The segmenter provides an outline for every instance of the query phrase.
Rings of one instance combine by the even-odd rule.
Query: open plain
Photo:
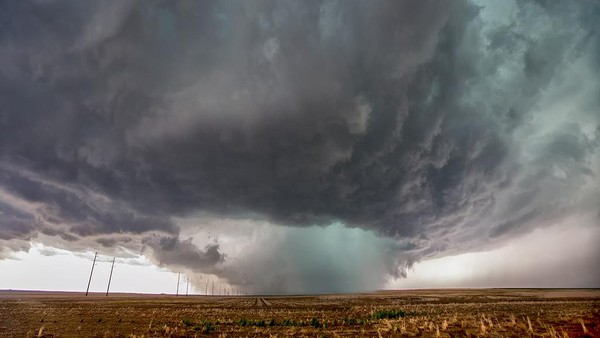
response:
[[[283,337],[287,336],[306,337],[490,337],[600,337],[600,289],[451,289],[446,290],[416,290],[388,291],[360,294],[305,296],[192,296],[113,294],[107,297],[102,294],[85,295],[77,293],[0,291],[0,337],[194,337],[210,336],[221,337]]]

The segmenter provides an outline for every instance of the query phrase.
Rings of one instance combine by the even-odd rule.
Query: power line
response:
[[[106,294],[107,297],[109,293],[109,290],[111,282],[113,271],[116,257],[113,257],[111,268],[111,269],[109,277],[107,289]]]
[[[94,258],[92,266],[88,283],[85,295],[88,296],[90,286],[92,277],[95,264],[98,253],[96,251]]]

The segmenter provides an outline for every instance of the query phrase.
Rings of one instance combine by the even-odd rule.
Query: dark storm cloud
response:
[[[216,264],[224,261],[225,256],[219,252],[219,247],[217,244],[207,245],[204,250],[200,250],[192,243],[191,238],[183,241],[176,237],[155,237],[146,238],[141,242],[150,248],[152,257],[158,261],[162,266],[163,264],[177,268],[191,269],[208,273],[213,272],[213,268]]]
[[[36,213],[37,223],[44,224],[65,225],[73,235],[86,236],[117,233],[125,231],[137,234],[153,230],[160,230],[170,233],[177,233],[177,228],[166,219],[157,217],[139,216],[133,211],[127,209],[115,200],[109,200],[101,196],[94,196],[94,193],[77,186],[68,187],[51,181],[45,181],[37,177],[22,172],[17,173],[11,170],[0,169],[0,176],[6,179],[4,186],[6,192],[11,193],[31,203],[37,203],[46,204],[46,208],[38,209]],[[23,213],[9,213],[11,215],[24,217]],[[53,235],[58,233],[47,233]]]
[[[91,238],[100,246],[148,246],[157,261],[207,272],[226,259],[216,244],[200,251],[191,241],[178,239],[179,227],[172,219],[200,212],[223,217],[263,219],[279,225],[308,226],[340,222],[351,227],[362,227],[383,236],[412,241],[404,262],[438,254],[479,248],[526,232],[548,220],[575,212],[588,212],[600,203],[598,192],[586,192],[586,204],[568,202],[587,183],[598,184],[598,101],[589,102],[585,121],[596,125],[594,136],[578,120],[546,128],[538,113],[545,92],[574,60],[599,51],[595,2],[516,2],[514,22],[487,27],[478,7],[465,1],[254,1],[250,2],[140,1],[15,1],[0,3],[0,188],[0,236],[5,240],[34,238],[38,232],[75,242]]]

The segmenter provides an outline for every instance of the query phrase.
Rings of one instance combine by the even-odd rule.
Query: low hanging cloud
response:
[[[283,292],[352,291],[381,287],[387,278],[402,276],[415,260],[491,248],[575,214],[594,215],[592,223],[600,225],[600,109],[598,4],[594,2],[505,1],[502,5],[480,1],[303,1],[202,2],[188,1],[29,1],[0,3],[0,257],[40,238],[69,249],[135,250],[173,268],[215,274],[237,285],[253,285],[254,290]],[[262,236],[239,257],[225,250],[227,238],[245,238]],[[204,243],[193,235],[194,229],[206,229],[211,221],[214,241]],[[346,248],[338,238],[345,235],[358,237]],[[265,222],[267,227],[246,227],[245,222]]]

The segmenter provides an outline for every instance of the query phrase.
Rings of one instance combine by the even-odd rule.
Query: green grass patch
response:
[[[402,310],[379,310],[375,312],[374,311],[373,317],[376,319],[395,319],[407,316],[407,312],[406,312]]]
[[[311,320],[310,325],[315,328],[321,328],[323,325],[319,320],[313,317]]]
[[[243,326],[249,326],[264,327],[268,325],[266,324],[269,324],[269,326],[275,326],[275,320],[273,319],[268,323],[262,320],[253,320],[241,319],[238,321],[238,325]]]
[[[352,318],[344,318],[343,320],[343,324],[348,325],[357,325],[358,323],[356,319]]]
[[[294,326],[311,326],[316,328],[320,328],[324,327],[324,323],[320,322],[317,318],[313,318],[309,321],[301,321],[303,320],[296,321],[292,319],[285,319],[281,321],[277,321],[276,319],[264,320],[251,320],[243,318],[239,320],[238,319],[237,324],[244,327],[248,326],[255,327],[264,327],[287,326],[285,327]]]
[[[214,322],[210,321],[203,321],[195,322],[189,319],[184,319],[181,321],[184,326],[189,327],[190,327],[195,331],[207,334],[213,332],[217,329],[217,325],[219,324],[219,321]]]
[[[299,326],[294,320],[288,319],[284,319],[283,323],[282,321],[282,326]]]

